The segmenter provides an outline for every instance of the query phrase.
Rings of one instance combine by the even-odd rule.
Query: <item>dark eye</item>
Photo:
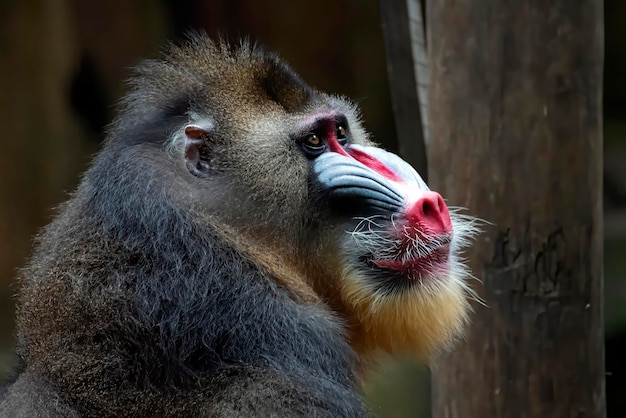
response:
[[[344,147],[347,143],[348,139],[347,138],[347,132],[346,128],[342,125],[337,125],[335,135],[336,133],[336,138],[339,143]]]
[[[304,139],[303,144],[309,147],[314,148],[320,147],[324,145],[321,139],[315,134],[311,134]]]
[[[300,141],[303,148],[307,153],[313,156],[319,155],[324,151],[326,147],[324,141],[316,134],[309,134]]]
[[[336,129],[336,136],[338,140],[345,139],[347,138],[347,134],[346,130],[343,125],[338,125]]]

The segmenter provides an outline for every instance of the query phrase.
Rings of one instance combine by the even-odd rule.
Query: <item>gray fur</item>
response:
[[[40,233],[33,257],[19,275],[18,354],[24,365],[2,395],[0,415],[9,417],[204,416],[296,416],[351,417],[365,414],[354,378],[355,355],[346,340],[342,322],[323,304],[303,301],[227,238],[218,225],[230,225],[244,234],[251,228],[263,228],[268,237],[286,240],[301,248],[318,233],[310,224],[322,223],[309,205],[307,158],[295,153],[291,134],[259,119],[268,114],[286,124],[293,114],[303,114],[314,106],[352,108],[342,100],[325,96],[308,87],[274,55],[247,44],[232,47],[196,36],[185,47],[172,47],[165,59],[141,64],[104,146],[71,199],[61,207],[57,218]],[[185,169],[180,140],[181,126],[209,119],[215,146],[212,157],[214,176],[207,180],[195,178]]]

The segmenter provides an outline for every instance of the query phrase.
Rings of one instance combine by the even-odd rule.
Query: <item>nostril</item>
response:
[[[439,193],[429,191],[424,193],[412,206],[408,207],[405,216],[408,221],[416,226],[434,233],[446,233],[451,231],[451,222],[447,206]]]
[[[422,207],[422,212],[425,218],[430,218],[428,217],[436,216],[437,210],[438,209],[434,206],[437,204],[429,200],[425,199],[423,202]]]
[[[422,208],[422,212],[426,218],[435,217],[436,217],[439,211],[439,209],[440,205],[439,200],[433,199],[423,199]],[[442,201],[443,203],[443,198]]]

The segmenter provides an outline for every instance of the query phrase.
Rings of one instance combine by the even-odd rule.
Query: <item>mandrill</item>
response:
[[[236,47],[195,34],[183,46],[172,46],[164,58],[139,65],[103,147],[70,200],[62,206],[56,219],[41,232],[31,261],[19,272],[17,371],[0,396],[1,417],[229,417],[276,416],[355,417],[368,414],[358,389],[359,375],[375,352],[412,352],[424,358],[458,338],[468,317],[469,275],[458,255],[476,230],[472,218],[449,211],[441,196],[429,189],[416,171],[398,156],[375,146],[367,136],[354,103],[310,88],[278,56],[245,42]]]

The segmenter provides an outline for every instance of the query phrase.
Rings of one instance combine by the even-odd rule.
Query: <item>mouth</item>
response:
[[[361,270],[375,288],[384,292],[393,292],[432,282],[449,277],[450,263],[453,256],[452,251],[453,232],[447,230],[442,232],[432,231],[401,219],[392,219],[388,222],[380,221],[375,221],[370,218],[360,221],[350,234],[358,250],[357,258],[361,266]]]
[[[416,255],[410,252],[402,253],[399,257],[382,259],[370,257],[367,262],[371,267],[397,275],[403,276],[411,280],[421,280],[426,276],[435,276],[448,270],[448,261],[450,257],[450,243],[448,241],[435,248],[431,248],[427,254],[423,254]]]
[[[448,268],[448,262],[450,254],[450,245],[448,241],[435,248],[430,250],[428,254],[422,255],[416,255],[409,253],[403,254],[401,257],[392,259],[381,259],[371,258],[367,261],[372,267],[401,275],[413,280],[420,280],[427,275],[431,276],[445,272]]]

